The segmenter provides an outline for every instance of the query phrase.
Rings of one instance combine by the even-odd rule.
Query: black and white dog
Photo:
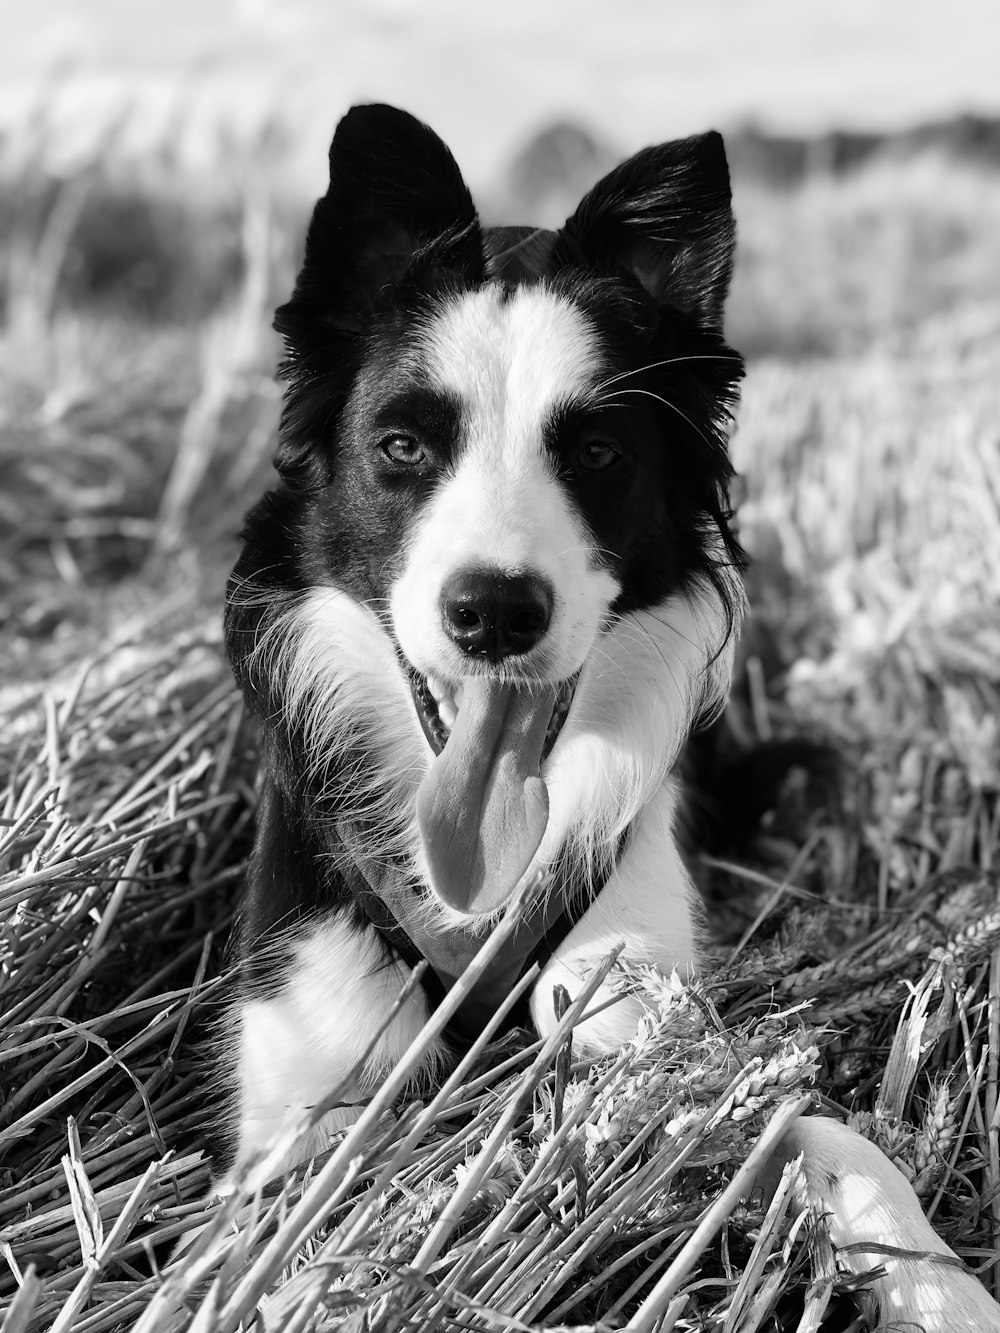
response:
[[[530,960],[542,963],[530,1010],[542,1034],[554,1026],[553,985],[573,991],[618,940],[630,960],[685,971],[698,955],[698,909],[677,841],[680,752],[693,728],[723,706],[743,604],[742,554],[729,524],[727,431],[744,367],[722,334],[735,237],[724,148],[716,133],[641,151],[594,187],[560,231],[483,227],[453,157],[427,126],[387,106],[355,107],[339,125],[330,152],[330,188],[315,208],[297,287],[275,318],[288,350],[277,485],[250,514],[230,591],[225,634],[235,673],[262,733],[262,798],[240,942],[242,985],[231,1023],[237,1090],[233,1155],[239,1163],[267,1144],[289,1110],[313,1106],[341,1080],[383,1024],[414,961],[428,959],[428,979],[384,1034],[355,1092],[361,1101],[410,1043],[518,886],[544,868],[553,887],[460,1016],[458,1037],[475,1029]],[[786,1155],[806,1149],[809,1187],[836,1212],[853,1187],[841,1136],[893,1167],[843,1126],[811,1119],[790,1134]],[[623,996],[575,1031],[581,1047],[609,1051],[634,1033],[642,1001]],[[871,1213],[885,1243],[927,1249],[927,1236]],[[318,1148],[345,1115],[333,1112],[302,1151]]]

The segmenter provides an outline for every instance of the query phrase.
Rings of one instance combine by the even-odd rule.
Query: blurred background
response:
[[[922,1191],[943,1234],[1000,1294],[997,996],[1000,869],[1000,6],[996,0],[0,0],[0,1304],[36,1260],[44,1284],[32,1322],[13,1314],[11,1328],[132,1328],[149,1290],[140,1237],[116,1226],[118,1259],[97,1282],[88,1178],[111,1216],[190,1227],[207,1189],[199,1022],[217,1021],[216,974],[247,852],[254,808],[252,742],[221,650],[221,611],[243,514],[274,476],[280,403],[272,311],[290,292],[335,121],[357,100],[385,99],[423,116],[451,144],[488,221],[557,224],[617,160],[644,146],[711,127],[724,131],[732,167],[739,245],[726,333],[748,359],[733,448],[753,614],[742,641],[732,729],[746,742],[796,734],[830,739],[844,760],[843,795],[791,776],[750,859],[760,871],[706,861],[713,930],[743,947],[773,933],[777,949],[732,993],[826,1029],[822,1088],[856,1112]],[[729,1284],[749,1248],[727,1222],[724,1259],[692,1280],[713,1327],[735,1323]],[[829,1253],[793,1270],[813,1294],[825,1288]],[[932,960],[883,1080],[904,998]],[[176,1148],[147,1212],[145,1167]],[[781,1292],[769,1259],[748,1320]]]
[[[701,0],[688,6],[653,0],[511,0],[498,7],[451,0],[179,0],[5,0],[0,89],[0,689],[29,684],[92,646],[193,601],[216,617],[242,514],[267,483],[280,403],[271,313],[292,283],[311,202],[325,187],[325,153],[335,121],[356,100],[390,100],[426,118],[454,149],[488,221],[557,223],[606,169],[639,146],[715,126],[727,134],[741,242],[727,332],[751,363],[733,455],[745,477],[741,523],[756,558],[757,652],[766,688],[793,668],[809,702],[846,672],[873,694],[866,725],[893,725],[883,680],[970,669],[983,707],[996,703],[991,616],[1000,582],[1000,374],[1000,11],[991,0],[812,0]]]

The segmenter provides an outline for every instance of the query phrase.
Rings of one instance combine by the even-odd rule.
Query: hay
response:
[[[791,881],[719,863],[715,875],[742,881],[743,937],[695,987],[606,964],[649,996],[655,1011],[621,1054],[587,1065],[572,1057],[572,1027],[587,997],[566,1008],[559,1030],[544,1044],[524,1034],[474,1046],[442,1086],[415,1101],[402,1068],[327,1155],[263,1193],[249,1180],[223,1206],[205,1201],[212,1073],[199,1037],[214,1016],[225,980],[220,945],[228,929],[252,816],[251,763],[236,698],[211,624],[115,648],[20,713],[5,755],[1,895],[4,936],[0,1221],[8,1329],[111,1330],[239,1329],[258,1314],[260,1328],[397,1327],[617,1325],[736,1330],[762,1327],[774,1310],[799,1307],[799,1327],[815,1327],[827,1303],[845,1300],[858,1281],[835,1270],[819,1219],[794,1216],[788,1179],[766,1212],[739,1190],[775,1129],[814,1100],[813,1087],[854,1104],[852,1120],[904,1169],[948,1242],[974,1265],[992,1263],[998,1219],[994,1210],[1000,944],[996,875],[953,870],[929,877],[920,890],[880,868],[906,847],[914,821],[938,846],[951,813],[934,784],[920,783],[927,804],[898,821],[876,864],[859,851],[858,894],[820,903],[802,886],[844,855],[834,825],[819,825]],[[205,1226],[180,1261],[169,1265],[170,1241]],[[878,772],[854,791],[854,802],[877,800]]]

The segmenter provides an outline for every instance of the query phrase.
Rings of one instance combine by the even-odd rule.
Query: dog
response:
[[[684,808],[679,758],[692,731],[717,717],[725,703],[743,607],[743,553],[731,524],[727,440],[744,366],[722,331],[735,239],[725,147],[715,132],[640,151],[593,187],[561,230],[482,226],[454,157],[428,126],[386,105],[349,111],[332,139],[329,190],[316,204],[294,293],[274,319],[288,349],[276,485],[249,514],[228,595],[225,635],[233,670],[261,733],[261,805],[238,941],[241,981],[230,1024],[234,1112],[228,1160],[239,1167],[271,1141],[288,1112],[316,1105],[373,1048],[345,1101],[361,1102],[405,1051],[518,888],[543,872],[549,886],[427,1059],[430,1066],[479,1029],[530,962],[540,965],[530,1018],[543,1036],[556,1026],[555,987],[574,993],[618,940],[628,960],[690,975],[702,940],[700,910],[678,836]],[[829,1213],[835,1242],[874,1245],[864,1262],[889,1274],[878,1291],[886,1318],[918,1318],[929,1328],[1000,1328],[1000,1310],[956,1263],[893,1255],[882,1247],[945,1253],[898,1171],[873,1147],[834,1121],[807,1118],[786,1135],[781,1161],[802,1153],[805,1198]],[[635,1032],[643,1001],[606,981],[573,1039],[587,1053],[612,1051]],[[298,1152],[311,1154],[353,1116],[350,1106],[329,1113]],[[385,1025],[413,964],[427,962],[422,981]]]

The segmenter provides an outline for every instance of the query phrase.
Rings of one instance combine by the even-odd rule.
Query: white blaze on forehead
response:
[[[485,443],[480,429],[487,424],[503,429],[502,447],[508,463],[517,447],[539,450],[541,427],[554,408],[586,393],[598,379],[601,363],[596,332],[583,312],[570,301],[541,286],[517,288],[508,296],[498,283],[452,299],[427,323],[424,347],[428,372],[436,385],[460,398],[472,428],[471,444]]]

